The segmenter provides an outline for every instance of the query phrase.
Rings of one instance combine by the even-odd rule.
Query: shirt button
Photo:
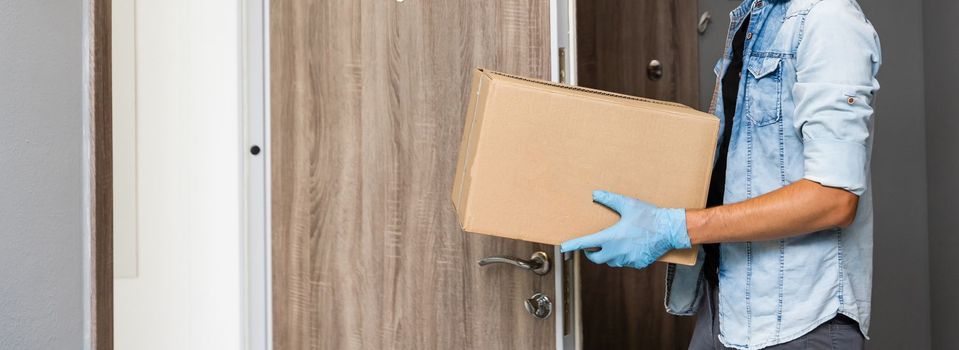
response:
[[[763,1],[760,0],[755,3],[755,7],[758,9],[763,7],[764,4]]]
[[[747,33],[745,38],[747,39],[745,40],[751,40],[753,36],[753,33],[749,32],[750,33]]]
[[[855,104],[856,101],[854,97],[848,97],[847,102],[851,105]]]

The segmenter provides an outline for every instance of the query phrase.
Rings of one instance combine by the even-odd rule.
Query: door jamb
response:
[[[580,265],[579,252],[567,253],[562,253],[559,246],[555,246],[553,253],[556,260],[555,264],[554,277],[556,300],[556,312],[554,317],[556,336],[555,345],[557,349],[570,350],[580,350],[582,346],[582,334],[580,292]],[[550,61],[551,69],[550,78],[553,82],[573,85],[577,85],[576,8],[576,0],[550,0]]]
[[[243,240],[242,255],[243,260],[242,285],[243,342],[247,350],[272,350],[272,278],[271,255],[271,204],[270,139],[269,4],[267,0],[242,0],[240,12],[240,70],[241,152],[243,152],[241,188]],[[259,147],[259,153],[254,155],[253,147]]]
[[[85,319],[83,329],[85,340],[83,345],[84,349],[107,350],[113,349],[113,226],[112,149],[112,62],[111,26],[112,20],[111,0],[85,0],[83,4],[84,27],[82,37],[85,53],[82,57],[83,63],[83,106],[82,110],[83,138],[83,193],[84,295],[84,309]]]

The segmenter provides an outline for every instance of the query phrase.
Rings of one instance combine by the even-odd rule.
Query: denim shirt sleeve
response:
[[[873,100],[880,86],[875,78],[881,59],[879,39],[874,29],[852,1],[822,1],[808,13],[796,55],[797,82],[794,87],[796,109],[794,126],[802,138],[804,146],[804,178],[831,187],[841,188],[861,196],[866,190],[867,182],[869,145],[873,113]]]

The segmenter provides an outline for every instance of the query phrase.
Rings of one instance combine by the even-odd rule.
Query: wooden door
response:
[[[679,102],[694,107],[698,106],[698,61],[697,2],[693,0],[582,0],[577,3],[578,70],[579,85],[626,94]],[[656,264],[646,270],[618,269],[593,264],[584,258],[581,269],[582,292],[581,296],[584,349],[687,349],[695,319],[691,317],[677,317],[666,314],[663,304],[665,285],[665,264]],[[647,75],[647,64],[654,59],[661,62],[664,74],[660,80],[650,80]]]
[[[454,166],[461,135],[472,68],[481,67],[546,79],[550,70],[548,0],[272,0],[270,5],[271,75],[272,239],[273,249],[273,340],[277,349],[554,349],[554,319],[536,320],[524,310],[522,302],[538,291],[554,296],[553,273],[542,277],[508,266],[477,267],[478,258],[501,254],[526,257],[539,250],[552,254],[553,248],[460,232],[450,200]]]

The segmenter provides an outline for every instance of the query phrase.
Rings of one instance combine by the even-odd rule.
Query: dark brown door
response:
[[[583,0],[577,2],[578,71],[579,85],[632,95],[680,102],[693,107],[698,106],[698,59],[697,2],[693,0]],[[657,264],[645,270],[617,269],[593,264],[584,258],[581,270],[582,291],[581,298],[584,349],[687,349],[695,318],[670,316],[664,311],[665,264]],[[662,68],[662,78],[650,79],[648,72],[649,62],[658,60]]]
[[[554,296],[553,273],[543,277],[508,266],[477,267],[476,261],[482,257],[503,254],[526,257],[539,250],[552,254],[551,247],[469,234],[460,231],[449,199],[472,68],[485,67],[520,75],[547,78],[550,66],[548,0],[329,0],[273,0],[270,5],[272,146],[273,334],[275,349],[554,349],[554,319],[535,319],[524,310],[522,302],[538,291]]]

